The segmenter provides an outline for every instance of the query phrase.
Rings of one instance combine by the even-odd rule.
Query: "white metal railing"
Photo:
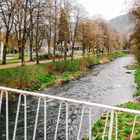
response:
[[[88,117],[89,123],[89,140],[92,140],[92,136],[91,132],[92,128],[92,116],[91,118],[92,113],[91,111],[93,107],[97,107],[108,110],[106,118],[105,125],[103,133],[102,140],[104,140],[107,129],[107,125],[110,120],[110,123],[108,135],[108,140],[112,140],[113,129],[114,125],[114,119],[116,120],[115,122],[116,124],[115,125],[116,131],[115,129],[116,134],[115,139],[118,140],[118,112],[124,112],[132,114],[136,115],[135,116],[134,122],[132,128],[132,133],[130,137],[130,140],[134,139],[133,138],[135,127],[136,121],[138,116],[140,116],[140,111],[132,110],[129,109],[116,107],[105,105],[94,103],[83,101],[54,96],[43,94],[31,92],[20,90],[2,87],[0,87],[0,116],[1,114],[2,107],[3,103],[2,104],[3,100],[5,100],[6,106],[6,126],[5,124],[6,132],[6,140],[9,140],[9,97],[8,99],[9,93],[13,93],[19,95],[18,97],[18,101],[16,115],[12,140],[14,140],[16,139],[16,135],[18,122],[20,109],[21,101],[21,97],[25,98],[24,99],[24,140],[27,140],[27,97],[30,96],[36,97],[38,100],[37,108],[36,113],[34,128],[32,139],[35,140],[36,138],[36,133],[38,122],[39,117],[40,105],[41,100],[43,100],[44,104],[44,140],[48,139],[47,138],[46,129],[47,131],[47,121],[46,123],[47,115],[47,111],[46,104],[48,101],[57,100],[60,102],[58,113],[57,121],[56,126],[54,137],[54,138],[51,139],[57,140],[58,127],[59,127],[61,111],[62,109],[62,104],[65,104],[66,108],[66,116],[65,120],[66,124],[65,123],[66,129],[65,138],[68,140],[69,138],[69,132],[68,128],[69,122],[68,123],[69,117],[69,104],[75,104],[82,105],[82,110],[81,114],[79,127],[77,136],[77,140],[80,140],[80,135],[82,126],[83,118],[85,110],[85,107],[88,107],[89,113],[89,119]]]

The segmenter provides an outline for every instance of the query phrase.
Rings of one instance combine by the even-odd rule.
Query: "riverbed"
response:
[[[73,81],[61,87],[57,87],[49,88],[41,92],[41,93],[59,96],[74,99],[86,101],[103,104],[110,105],[118,105],[126,103],[130,101],[134,101],[133,95],[136,90],[136,86],[134,82],[134,77],[135,71],[129,70],[126,69],[126,66],[135,63],[133,56],[126,56],[128,57],[119,58],[112,62],[107,64],[99,65],[93,67],[89,73],[89,74],[77,81]],[[76,140],[80,119],[82,107],[78,105],[71,104],[69,107],[69,140]],[[59,103],[51,101],[51,102],[47,103],[47,140],[53,140],[55,129],[58,111]],[[31,140],[33,133],[32,135],[33,130],[37,104],[37,98],[28,98],[28,140]],[[58,134],[58,140],[65,140],[65,105],[63,105],[61,117],[60,122]],[[43,102],[42,102],[40,110],[38,127],[37,134],[37,140],[43,140],[43,126],[44,122],[43,113]],[[12,134],[15,115],[17,103],[12,103],[10,106],[10,130],[11,134],[10,136],[12,139]],[[88,108],[85,109],[84,119],[81,131],[81,138],[86,136],[88,133]],[[17,140],[22,140],[24,136],[23,133],[23,106],[20,115],[17,136]],[[98,108],[92,108],[92,119],[93,125],[96,120],[100,118],[101,114],[106,111]],[[5,116],[4,113],[0,119],[0,139],[5,140],[5,125],[4,121]]]

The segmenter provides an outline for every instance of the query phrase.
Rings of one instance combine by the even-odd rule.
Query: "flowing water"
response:
[[[47,94],[65,97],[73,99],[88,101],[102,104],[113,105],[117,105],[129,102],[134,100],[133,95],[136,89],[134,81],[134,75],[135,71],[126,70],[125,66],[133,64],[134,60],[132,56],[127,57],[119,58],[112,62],[107,64],[95,66],[87,76],[82,78],[79,80],[71,82],[61,87],[51,88],[45,90],[41,93]],[[58,113],[59,103],[55,101],[51,101],[47,103],[47,140],[53,140],[54,136],[57,118]],[[79,105],[69,104],[69,140],[76,140],[80,119],[82,107]],[[37,99],[35,98],[28,97],[27,105],[28,111],[28,140],[32,139],[34,125],[37,105]],[[63,104],[60,121],[58,133],[58,140],[65,140],[65,116],[66,118],[65,111],[65,104]],[[44,123],[43,112],[43,101],[40,108],[38,127],[36,138],[38,140],[43,140],[43,127]],[[17,140],[22,140],[24,136],[23,117],[23,110],[24,104],[22,104],[19,118],[17,134]],[[12,135],[14,124],[17,103],[10,103],[10,139],[12,139]],[[81,138],[86,136],[88,131],[88,108],[86,108],[82,127],[81,132]],[[0,140],[5,140],[5,113],[3,113],[0,118]],[[92,118],[93,124],[100,117],[104,110],[97,108],[92,108]]]

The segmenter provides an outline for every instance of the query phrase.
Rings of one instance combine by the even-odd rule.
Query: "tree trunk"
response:
[[[64,54],[64,61],[68,60],[67,59],[67,43],[68,42],[64,41],[64,49],[65,47]]]
[[[32,26],[30,36],[30,61],[33,61],[33,25],[30,26]],[[32,24],[32,23],[31,22],[31,24]]]
[[[32,41],[30,43],[30,61],[33,61],[33,51],[32,53],[33,48]]]
[[[56,53],[56,49],[57,35],[57,1],[55,1],[55,15],[54,28],[54,38],[53,51],[53,62],[55,62]]]
[[[2,64],[5,65],[6,64],[6,60],[7,48],[7,43],[5,43],[3,50],[3,55]]]
[[[2,64],[5,65],[6,63],[6,53],[7,55],[8,42],[9,34],[6,34],[5,42],[3,50],[3,55]]]
[[[30,61],[33,61],[33,51],[32,53],[33,49],[33,27],[34,29],[33,24],[33,12],[31,8],[30,10],[30,29],[31,27],[30,36]],[[31,7],[31,2],[30,5]]]
[[[56,52],[56,35],[54,35],[54,40],[53,53],[53,62],[55,62]]]
[[[51,56],[51,52],[50,50],[51,46],[51,42],[49,38],[48,41],[48,58],[52,57]]]
[[[18,51],[19,55],[18,53],[18,58],[21,59],[22,58],[21,47],[19,45]]]
[[[25,61],[24,54],[25,56],[24,51],[24,46],[22,46],[21,53],[21,65],[24,66],[25,66]]]
[[[75,43],[73,41],[72,45],[72,49],[71,58],[72,61],[74,59],[74,55],[73,57],[74,53],[74,47]]]
[[[38,48],[36,48],[36,64],[39,64],[39,57]]]
[[[85,56],[85,46],[81,47],[83,48],[83,59]]]

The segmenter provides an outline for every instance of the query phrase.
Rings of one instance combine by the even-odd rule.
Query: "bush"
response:
[[[77,72],[79,69],[80,65],[80,61],[78,60],[74,60],[72,61],[70,60],[65,61],[67,62],[63,61],[51,63],[48,65],[47,70],[49,70],[49,74],[52,70],[53,72],[54,73],[62,73],[67,71],[68,72]]]
[[[140,96],[140,90],[139,88],[135,95],[136,96]]]
[[[26,68],[28,67],[20,67],[22,68],[17,68],[9,69],[1,70],[0,73],[1,73],[0,78],[0,85],[8,87],[21,89],[25,89],[25,90],[32,86],[34,79],[34,78],[36,75],[36,71],[33,70],[35,69]]]
[[[135,75],[135,81],[137,84],[138,88],[140,88],[140,68],[138,68]]]
[[[52,54],[50,52],[50,55],[46,54],[42,55],[39,56],[39,60],[46,60],[52,58]]]
[[[140,68],[137,68],[135,76],[135,81],[137,85],[137,91],[135,95],[136,96],[140,96]]]
[[[140,64],[140,46],[138,45],[134,45],[132,48],[132,52],[134,55],[139,64]]]
[[[37,79],[36,82],[42,90],[43,89],[44,89],[48,86],[54,85],[55,83],[56,78],[55,75],[51,75],[45,74],[44,75],[40,75]]]
[[[81,58],[80,67],[80,71],[84,73],[88,70],[86,69],[88,69],[94,65],[95,63],[96,65],[96,61],[95,57],[86,57],[82,59]]]

